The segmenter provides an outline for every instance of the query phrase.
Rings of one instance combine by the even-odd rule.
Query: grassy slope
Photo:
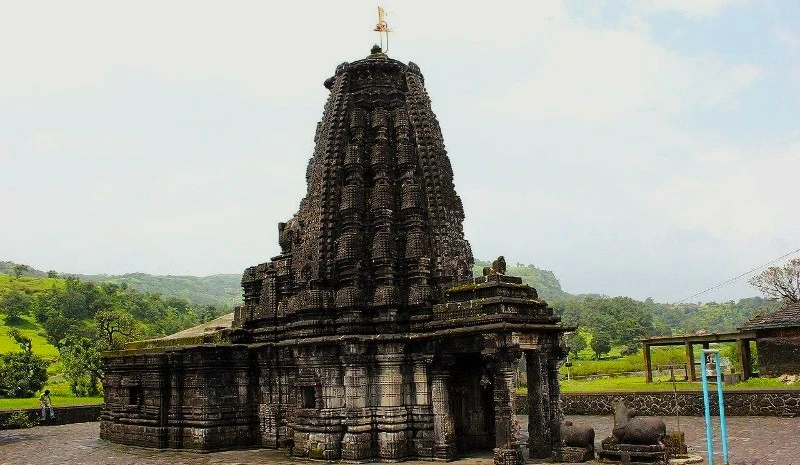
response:
[[[31,338],[32,342],[33,353],[39,355],[46,359],[52,361],[56,359],[59,354],[57,349],[49,343],[43,335],[45,331],[38,324],[32,316],[23,317],[23,322],[13,325],[7,325],[4,321],[0,326],[0,353],[17,352],[21,352],[20,348],[12,338],[8,336],[8,330],[13,327],[18,329],[25,336]]]
[[[21,350],[14,340],[8,336],[8,330],[13,327],[18,329],[23,335],[31,338],[34,353],[52,361],[58,357],[58,352],[56,348],[48,343],[43,335],[44,331],[32,315],[23,317],[21,322],[9,326],[6,321],[0,317],[0,353],[17,352]],[[21,290],[31,295],[47,291],[54,286],[59,287],[64,285],[63,280],[51,278],[44,278],[22,277],[18,279],[11,276],[0,274],[0,297],[14,290]]]
[[[55,362],[59,356],[58,349],[47,342],[44,336],[44,330],[38,323],[33,315],[23,316],[22,321],[10,326],[0,316],[0,353],[17,352],[22,351],[14,340],[8,336],[8,330],[13,327],[19,330],[24,335],[31,338],[34,353],[43,357],[51,362]],[[68,405],[97,404],[104,400],[100,397],[76,397],[72,396],[67,382],[58,374],[61,370],[60,362],[52,363],[48,368],[49,379],[46,388],[51,390],[51,396],[55,407]],[[15,290],[21,290],[31,295],[47,291],[54,286],[61,287],[65,284],[62,279],[25,276],[18,279],[12,276],[0,274],[0,296]],[[38,397],[22,399],[0,399],[0,410],[30,408],[38,408]]]
[[[21,290],[31,295],[51,289],[53,286],[60,287],[64,287],[64,280],[57,278],[48,278],[24,276],[18,278],[8,275],[0,273],[0,297],[13,290]]]

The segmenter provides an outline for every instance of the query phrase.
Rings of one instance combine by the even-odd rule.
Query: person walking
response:
[[[43,394],[39,398],[42,412],[41,420],[46,422],[47,418],[47,410],[49,407],[50,419],[55,419],[55,414],[53,408],[49,390],[45,390]]]

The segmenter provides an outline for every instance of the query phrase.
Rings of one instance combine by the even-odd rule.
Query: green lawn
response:
[[[623,347],[617,346],[612,349],[611,353],[600,360],[595,360],[585,351],[580,352],[578,360],[570,356],[571,365],[570,370],[571,376],[584,376],[644,371],[644,360],[641,351],[635,354],[626,356],[620,356],[619,351]],[[654,348],[651,352],[651,360],[653,368],[661,365],[682,364],[685,360],[685,355],[682,348]],[[567,367],[562,365],[560,373],[566,377]]]
[[[77,405],[98,404],[103,402],[103,397],[73,397],[51,396],[53,408],[57,411],[59,407]],[[0,410],[24,409],[40,407],[39,403],[38,398],[16,399],[0,399]]]
[[[673,384],[666,380],[656,380],[652,383],[646,383],[644,377],[632,377],[619,376],[615,377],[599,377],[594,379],[568,380],[562,380],[560,384],[562,392],[568,393],[573,392],[639,391],[673,391]],[[724,385],[724,390],[770,389],[795,389],[800,388],[800,383],[788,384],[773,378],[753,378],[745,382]],[[675,389],[682,391],[700,391],[702,387],[700,382],[691,383],[681,381],[675,383]],[[716,390],[716,385],[712,385],[712,389]]]
[[[52,374],[44,388],[51,391],[51,397],[54,408],[56,409],[60,406],[95,404],[103,403],[103,397],[77,397],[73,396],[69,388],[69,383],[59,374]],[[39,408],[38,393],[35,397],[16,399],[0,399],[0,410],[31,408]],[[52,367],[60,364],[55,364],[50,366]]]

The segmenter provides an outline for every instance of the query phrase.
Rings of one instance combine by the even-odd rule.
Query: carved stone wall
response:
[[[189,349],[180,349],[154,353],[141,352],[104,360],[104,381],[105,407],[101,416],[101,438],[120,443],[150,447],[203,450],[218,450],[252,445],[256,428],[255,419],[256,403],[254,386],[251,382],[249,354],[245,347],[223,346],[197,346]]]

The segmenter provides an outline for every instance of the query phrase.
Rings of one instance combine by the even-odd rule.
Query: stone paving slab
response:
[[[285,451],[261,449],[229,451],[204,454],[191,452],[163,451],[110,444],[99,439],[99,422],[57,426],[41,426],[30,429],[0,431],[0,465],[21,465],[91,464],[124,465],[215,465],[298,464],[319,463],[289,458]],[[743,465],[800,465],[800,418],[750,417],[731,417],[728,424],[730,464]],[[702,417],[681,417],[680,423],[691,452],[705,456],[705,425]],[[610,434],[613,421],[611,417],[586,416],[567,417],[577,424],[589,424],[595,428],[598,449],[601,440]],[[492,465],[491,455],[487,454],[451,462],[455,465]],[[715,437],[715,464],[722,464],[719,441]],[[677,420],[673,417],[665,419],[669,430],[677,429]],[[526,417],[520,417],[520,422],[526,435]],[[424,465],[432,462],[412,461],[407,465]],[[714,425],[715,436],[719,434],[718,424]]]

